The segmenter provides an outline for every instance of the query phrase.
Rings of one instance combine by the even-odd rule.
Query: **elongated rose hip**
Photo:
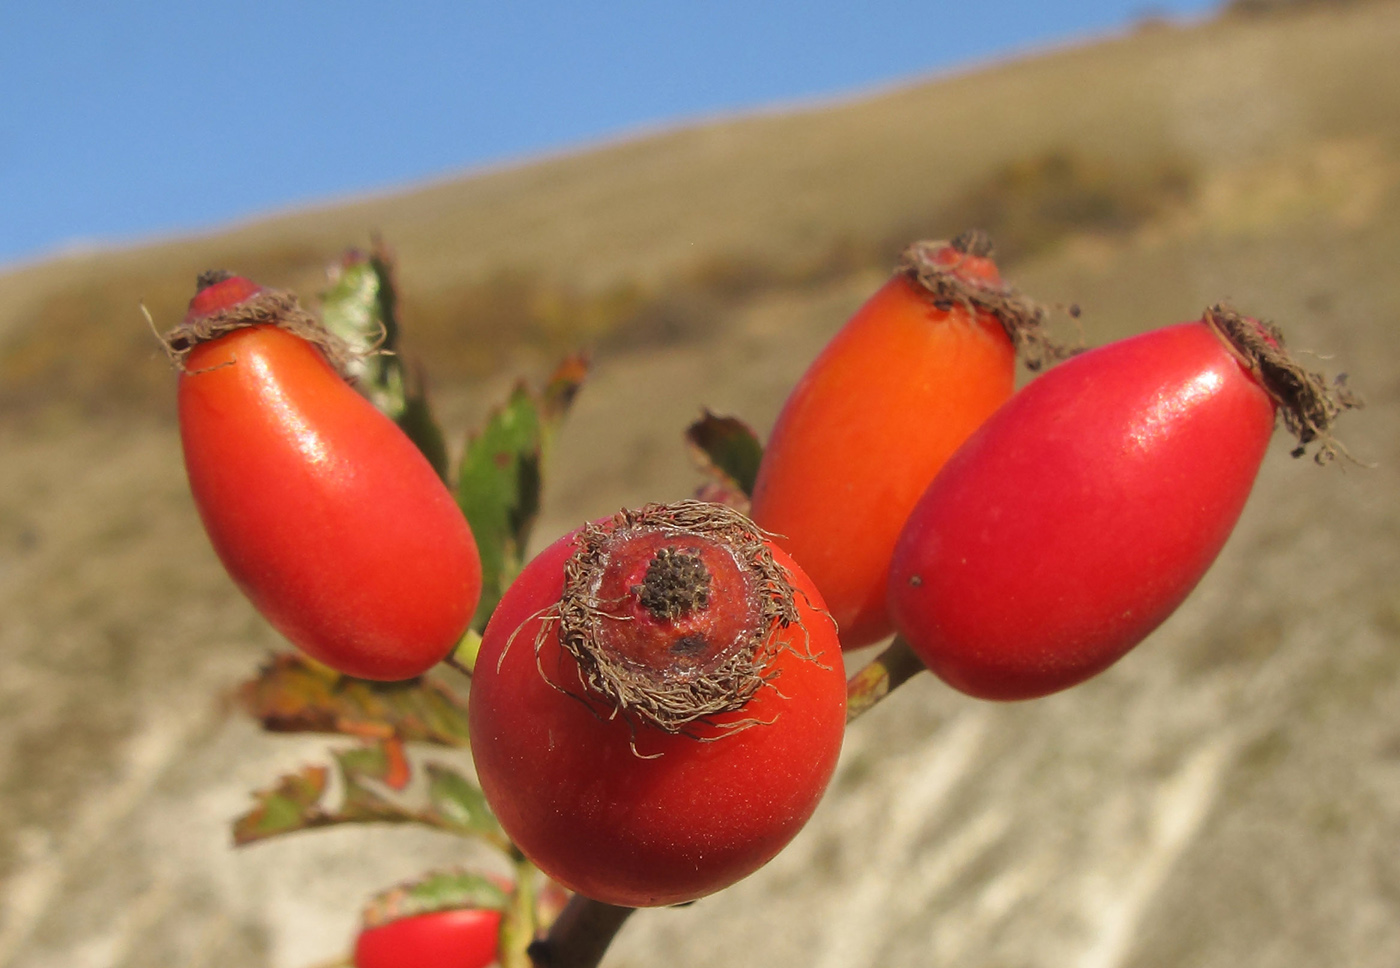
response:
[[[1172,326],[1104,346],[1061,364],[1026,386],[962,446],[919,500],[895,548],[889,583],[890,608],[899,631],[928,666],[952,686],[983,699],[1033,698],[1074,685],[1109,667],[1178,608],[1212,563],[1239,519],[1279,415],[1303,446],[1317,442],[1319,461],[1336,455],[1330,424],[1341,410],[1358,404],[1350,392],[1300,368],[1284,350],[1281,334],[1266,323],[1214,306],[1200,321]]]
[[[898,272],[864,304],[821,353],[791,393],[774,426],[755,483],[751,514],[802,566],[818,586],[838,624],[844,649],[873,644],[893,631],[884,599],[890,558],[899,531],[918,498],[954,449],[1012,394],[1018,346],[1032,366],[1058,353],[1041,332],[1043,311],[1001,282],[985,236],[974,231],[949,242],[922,242],[908,248]]]
[[[456,644],[470,620],[480,592],[481,570],[473,535],[448,490],[414,444],[337,373],[341,344],[286,293],[263,289],[239,276],[206,277],[184,321],[164,338],[180,370],[178,399],[181,436],[192,495],[213,545],[229,574],[263,615],[292,642],[314,658],[352,676],[388,680],[415,677],[442,659]]]

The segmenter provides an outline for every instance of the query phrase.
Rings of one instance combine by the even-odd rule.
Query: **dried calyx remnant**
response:
[[[1204,320],[1222,339],[1243,365],[1251,371],[1277,404],[1285,426],[1299,440],[1292,456],[1302,457],[1310,443],[1317,441],[1319,445],[1313,458],[1321,465],[1347,452],[1330,432],[1336,419],[1343,411],[1361,408],[1363,402],[1346,384],[1345,373],[1329,383],[1324,375],[1304,369],[1286,349],[1281,331],[1269,321],[1243,315],[1226,306],[1218,304],[1205,310]]]
[[[578,696],[602,716],[620,715],[634,726],[646,725],[674,734],[691,734],[690,726],[742,708],[776,673],[772,661],[785,646],[781,630],[802,624],[788,572],[775,560],[760,530],[742,514],[725,506],[692,500],[619,512],[607,522],[585,526],[578,535],[576,551],[565,564],[563,593],[555,615],[545,622],[535,644],[537,655],[547,635],[556,630],[562,646],[576,661],[589,696]],[[756,724],[753,720],[725,721],[727,730]]]
[[[344,377],[349,378],[353,352],[343,340],[331,332],[313,315],[302,308],[293,293],[259,287],[226,270],[207,270],[197,277],[197,293],[184,319],[160,337],[168,357],[176,368],[183,371],[187,357],[197,345],[214,340],[236,330],[261,325],[271,325],[287,331],[317,346],[328,361]],[[230,287],[227,298],[210,298],[207,292],[215,287]]]
[[[649,563],[643,581],[632,589],[641,605],[657,620],[673,620],[708,606],[711,576],[700,555],[661,547]]]
[[[1023,295],[1013,287],[968,277],[959,272],[957,263],[938,256],[950,250],[972,257],[989,258],[994,248],[986,232],[974,229],[963,233],[950,241],[922,241],[911,244],[902,254],[897,271],[906,274],[929,292],[935,306],[945,311],[956,305],[962,306],[971,316],[979,312],[990,315],[1002,326],[1025,365],[1033,371],[1074,354],[1079,350],[1066,347],[1053,340],[1045,330],[1046,308]]]

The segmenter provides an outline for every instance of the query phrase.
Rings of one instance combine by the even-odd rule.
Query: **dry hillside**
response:
[[[378,231],[398,250],[414,338],[443,381],[493,372],[510,348],[632,335],[669,338],[711,328],[735,300],[762,291],[810,288],[862,268],[883,267],[906,240],[978,224],[994,232],[1005,259],[1043,254],[1078,234],[1113,239],[1197,204],[1255,234],[1269,229],[1258,221],[1311,202],[1297,178],[1325,179],[1320,203],[1366,209],[1384,182],[1400,136],[1400,83],[1390,61],[1396,38],[1392,3],[1346,8],[1325,5],[1304,16],[1234,17],[1194,29],[1150,23],[1120,38],[805,112],[722,121],[359,203],[269,219],[204,238],[61,259],[11,273],[0,283],[0,406],[9,411],[55,401],[92,410],[117,401],[158,409],[166,395],[164,377],[146,364],[151,344],[134,304],[143,298],[161,321],[178,316],[198,269],[227,265],[274,283],[314,293],[326,259]],[[1149,318],[1136,314],[1117,325],[1144,326]],[[1197,308],[1185,301],[1169,306],[1177,314]]]
[[[279,772],[323,756],[328,740],[265,737],[220,700],[277,640],[221,574],[188,502],[169,414],[171,379],[135,306],[143,298],[162,322],[178,317],[198,269],[223,265],[312,295],[328,258],[380,231],[398,253],[410,348],[426,361],[448,421],[461,433],[522,369],[538,375],[565,346],[593,346],[596,370],[560,440],[539,538],[624,504],[682,496],[696,483],[677,436],[703,403],[768,426],[793,378],[880,278],[903,241],[983,225],[999,240],[1007,276],[1042,301],[1080,305],[1091,342],[1188,317],[1222,297],[1281,323],[1295,346],[1325,351],[1369,400],[1341,434],[1367,469],[1292,462],[1278,440],[1235,537],[1187,605],[1132,656],[1089,685],[1035,704],[977,704],[925,680],[912,683],[852,729],[836,784],[812,824],[771,867],[689,910],[644,912],[626,926],[610,965],[1026,966],[1391,967],[1400,962],[1400,398],[1400,2],[1358,1],[1235,12],[1189,28],[1151,22],[1123,35],[806,111],[723,120],[365,201],[267,219],[201,238],[53,260],[0,275],[0,814],[0,968],[203,966],[307,968],[341,951],[361,899],[382,886],[453,858],[454,843],[414,830],[335,830],[233,852],[226,823]]]

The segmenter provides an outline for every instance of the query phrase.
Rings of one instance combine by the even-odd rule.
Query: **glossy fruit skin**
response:
[[[537,662],[534,644],[541,622],[539,613],[560,600],[565,562],[574,553],[577,531],[537,555],[510,587],[486,628],[468,702],[473,753],[483,792],[508,835],[538,867],[569,889],[609,904],[634,907],[676,904],[710,894],[748,875],[772,858],[809,819],[836,766],[845,720],[845,681],[832,623],[822,612],[819,592],[784,553],[772,548],[775,559],[790,571],[805,633],[795,625],[781,633],[798,650],[810,649],[817,662],[783,650],[775,661],[781,677],[757,693],[742,709],[715,717],[718,724],[753,717],[762,723],[730,733],[698,723],[691,725],[705,741],[643,725],[632,726],[621,716],[610,718],[573,697],[586,694],[574,659],[559,646],[557,633],[544,638]],[[575,694],[564,695],[551,681]]]
[[[843,648],[853,649],[879,641],[892,631],[885,600],[889,561],[897,536],[914,504],[949,456],[1014,391],[1015,351],[1001,323],[983,311],[971,316],[961,304],[940,310],[926,290],[902,272],[883,285],[832,339],[794,388],[775,423],[755,483],[751,515],[802,566],[817,585],[838,625]],[[997,270],[990,260],[945,248],[939,261],[958,265],[959,276],[998,284]]]
[[[1012,700],[1042,696],[1082,682],[1118,660],[1171,614],[1205,574],[1235,526],[1262,462],[1275,422],[1274,401],[1212,329],[1200,322],[1173,326],[1113,343],[1067,361],[1030,383],[968,440],[921,497],[895,549],[889,588],[891,610],[901,634],[936,675],[964,693],[987,699]]]
[[[311,344],[273,325],[237,329],[192,349],[179,379],[178,412],[186,468],[194,500],[213,545],[229,574],[262,614],[293,643],[314,658],[348,675],[392,681],[417,676],[442,659],[466,630],[481,590],[480,563],[471,531],[447,489],[420,452],[398,427],[350,387]]]
[[[366,929],[357,938],[354,954],[354,968],[483,968],[496,962],[501,915],[499,911],[483,909],[458,909],[413,916]]]

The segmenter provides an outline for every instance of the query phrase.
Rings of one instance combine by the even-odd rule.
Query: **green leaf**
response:
[[[302,829],[315,824],[315,819],[324,815],[318,804],[327,789],[328,769],[322,766],[307,766],[298,772],[281,777],[275,787],[254,793],[256,806],[234,822],[234,843],[240,845]]]
[[[763,448],[755,432],[743,421],[734,417],[717,415],[706,409],[701,418],[690,425],[685,432],[685,439],[692,456],[702,471],[711,478],[710,485],[716,494],[730,497],[719,502],[734,504],[741,498],[745,509],[751,496],[763,454]]]
[[[543,467],[555,432],[568,412],[587,373],[587,361],[577,356],[565,359],[540,393],[533,392],[523,383],[517,385],[506,402],[490,415],[484,427],[467,442],[458,473],[457,500],[473,529],[482,563],[483,581],[481,600],[471,627],[481,632],[505,589],[522,568],[525,549],[539,511]]]
[[[374,738],[396,738],[461,748],[469,743],[466,703],[442,683],[427,677],[399,682],[378,682],[347,677],[296,652],[274,654],[255,677],[241,686],[237,697],[245,710],[271,732],[327,732]]]
[[[331,271],[331,284],[321,295],[321,319],[328,329],[346,342],[356,357],[350,366],[352,374],[369,397],[382,410],[394,418],[404,407],[404,398],[401,371],[397,358],[398,327],[393,314],[393,288],[389,280],[390,262],[351,249]]]
[[[388,326],[380,302],[381,279],[373,260],[362,252],[352,249],[345,253],[340,263],[330,270],[330,286],[320,294],[322,322],[335,334],[350,344],[351,349],[362,354],[381,348],[390,350]]]
[[[401,741],[396,738],[372,742],[332,753],[342,792],[338,805],[326,804],[329,769],[324,766],[309,766],[280,778],[274,787],[254,794],[254,808],[234,821],[234,844],[242,845],[298,831],[351,823],[414,823],[429,826],[454,835],[477,838],[503,851],[511,848],[475,783],[443,766],[431,763],[427,768],[427,792],[410,788],[411,769]]]
[[[397,422],[441,476],[445,478],[448,462],[444,435],[432,414],[422,370],[408,368],[399,353],[400,328],[396,313],[397,300],[392,257],[378,240],[369,255],[353,250],[348,252],[332,271],[331,285],[321,294],[323,323],[346,342],[356,355],[349,368],[360,389],[380,410]]]
[[[481,631],[503,592],[522,565],[523,552],[539,508],[542,448],[538,405],[523,385],[517,387],[505,405],[494,413],[479,434],[468,441],[459,469],[457,499],[473,530],[481,560],[483,577],[481,599],[472,626]]]
[[[322,766],[307,766],[297,773],[284,776],[272,790],[255,793],[256,807],[234,821],[234,841],[238,846],[302,830],[341,824],[379,821],[433,823],[418,813],[393,802],[366,782],[371,779],[385,784],[390,778],[392,755],[382,743],[336,752],[334,756],[344,790],[341,805],[333,811],[322,802],[327,791],[327,769]]]
[[[473,834],[504,843],[504,836],[480,789],[473,781],[449,768],[438,764],[428,764],[426,768],[429,782],[429,798],[431,809],[444,828],[454,828],[466,834]]]
[[[407,917],[447,910],[470,909],[506,910],[510,903],[510,893],[484,875],[468,870],[450,870],[430,873],[415,881],[402,884],[376,895],[363,911],[363,927],[370,928]]]
[[[449,465],[449,457],[445,435],[432,412],[426,386],[426,379],[419,366],[409,370],[405,368],[403,408],[395,418],[397,424],[418,447],[441,478],[446,482]]]
[[[391,785],[393,762],[383,743],[336,751],[333,755],[344,783],[342,803],[335,817],[342,822],[385,820],[413,820],[418,818],[394,803],[381,788]]]

